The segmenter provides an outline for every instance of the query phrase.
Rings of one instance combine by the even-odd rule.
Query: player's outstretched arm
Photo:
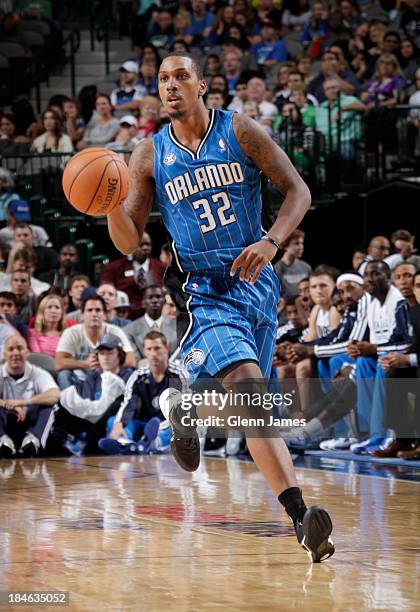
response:
[[[285,197],[277,218],[273,226],[269,231],[269,235],[279,243],[283,242],[291,232],[295,230],[310,207],[311,197],[309,189],[292,164],[288,157],[256,121],[244,115],[235,113],[233,117],[233,126],[235,134],[243,152],[252,159],[255,163]]]
[[[139,245],[151,210],[155,185],[153,163],[154,156],[152,140],[142,140],[134,150],[129,160],[130,190],[124,203],[107,216],[109,233],[114,244],[119,251],[126,255],[132,253]]]

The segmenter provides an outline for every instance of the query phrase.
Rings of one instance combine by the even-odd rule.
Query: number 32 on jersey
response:
[[[237,221],[231,205],[231,202],[227,193],[225,192],[220,192],[211,196],[211,200],[217,205],[216,211],[215,211],[221,226],[225,226]],[[199,218],[206,223],[199,224],[202,234],[215,230],[217,226],[215,215],[208,198],[203,198],[192,202],[192,204],[195,210],[204,209],[199,216]]]

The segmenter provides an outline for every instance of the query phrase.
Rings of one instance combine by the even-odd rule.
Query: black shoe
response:
[[[334,554],[335,548],[330,536],[333,528],[331,519],[327,511],[318,506],[311,506],[296,523],[295,527],[297,538],[299,543],[307,552],[313,563],[317,563],[330,557]]]
[[[11,457],[16,454],[16,449],[14,444],[11,438],[8,435],[4,434],[0,437],[0,458],[4,458],[7,459]]]
[[[187,414],[181,408],[179,403],[175,403],[169,410],[169,418],[173,431],[171,441],[171,448],[173,456],[181,468],[189,472],[196,471],[200,464],[200,443],[196,428],[184,426],[181,421],[181,416]]]

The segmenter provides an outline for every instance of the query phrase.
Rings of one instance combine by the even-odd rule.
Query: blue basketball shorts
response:
[[[255,285],[239,280],[239,274],[232,278],[226,275],[218,276],[216,271],[210,275],[188,273],[182,288],[186,301],[186,311],[188,315],[186,329],[180,341],[181,354],[191,383],[199,377],[213,377],[227,367],[239,361],[248,360],[258,363],[264,378],[268,379],[270,375],[276,337],[277,321],[277,307],[280,297],[279,281],[270,263],[262,271]]]

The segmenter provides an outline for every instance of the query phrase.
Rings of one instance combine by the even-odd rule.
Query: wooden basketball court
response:
[[[418,609],[420,588],[420,486],[418,482],[299,467],[298,476],[308,504],[324,503],[334,520],[335,556],[323,564],[311,565],[304,551],[297,545],[290,522],[252,463],[230,459],[205,458],[198,472],[191,475],[181,471],[170,456],[0,461],[0,591],[70,591],[70,610],[196,611],[293,610],[379,610],[396,611]]]

